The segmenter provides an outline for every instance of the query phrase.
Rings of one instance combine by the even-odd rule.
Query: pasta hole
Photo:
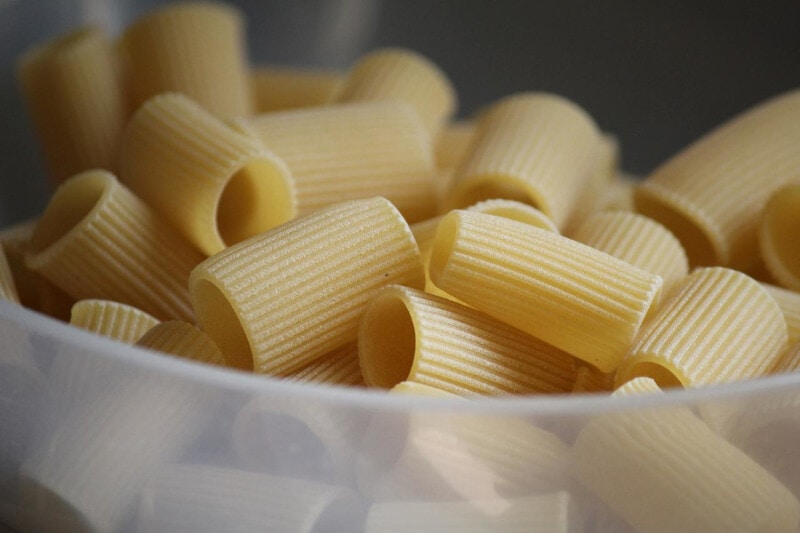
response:
[[[762,246],[769,244],[769,251],[764,253],[765,257],[773,256],[778,265],[767,263],[770,270],[779,270],[773,274],[779,282],[788,288],[796,290],[800,289],[800,242],[797,231],[800,225],[800,185],[787,186],[773,195],[764,211],[761,232]]]
[[[215,342],[222,353],[228,366],[245,370],[253,371],[253,356],[249,341],[237,314],[221,290],[210,281],[201,278],[193,288],[192,293],[193,306],[204,331]]]
[[[493,175],[482,175],[465,182],[456,192],[457,207],[466,207],[485,200],[498,199],[512,200],[528,204],[539,209],[550,217],[550,211],[543,203],[541,199],[536,197],[528,190],[514,180]]]
[[[432,282],[438,286],[438,281],[440,276],[447,266],[456,236],[459,224],[457,212],[444,216],[440,223],[430,253],[430,258],[428,270]]]
[[[366,383],[371,386],[383,387],[388,389],[407,379],[413,366],[416,349],[416,337],[413,321],[404,303],[393,295],[386,295],[376,298],[365,315],[359,334],[359,351],[362,370]]]
[[[87,218],[106,192],[114,182],[114,177],[104,171],[90,171],[78,175],[64,182],[56,191],[37,225],[29,245],[28,253],[32,255],[37,254],[48,248],[64,237],[75,227]]]
[[[223,191],[217,207],[217,228],[223,242],[229,246],[290,220],[295,215],[292,186],[284,169],[269,159],[257,159],[250,162],[239,170],[230,178]]]

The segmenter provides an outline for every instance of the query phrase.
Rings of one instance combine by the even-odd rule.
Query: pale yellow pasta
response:
[[[377,197],[340,203],[292,221],[229,248],[203,262],[191,273],[190,288],[195,311],[204,329],[218,345],[231,365],[241,368],[252,368],[259,373],[286,375],[309,364],[333,349],[356,340],[359,318],[371,298],[380,287],[393,283],[421,287],[425,280],[418,248],[406,223],[393,205],[385,199]]]
[[[616,176],[607,183],[604,190],[600,192],[600,197],[595,207],[596,211],[620,211],[631,212],[635,211],[634,196],[634,192],[639,182],[639,178],[624,173],[618,172]]]
[[[791,344],[800,341],[800,292],[790,290],[765,283],[761,283],[762,287],[774,298],[781,310],[787,325],[788,343]]]
[[[245,116],[252,112],[253,106],[244,33],[244,20],[239,10],[229,5],[213,2],[182,2],[156,8],[127,27],[120,40],[120,48],[123,54],[130,102],[133,110],[155,95],[167,92],[176,92],[184,94],[218,117]]]
[[[798,184],[785,187],[774,192],[764,207],[758,227],[758,239],[762,258],[768,271],[780,285],[795,291],[800,291],[800,176],[796,177]]]
[[[126,343],[132,344],[139,340],[147,331],[159,324],[159,320],[147,313],[135,307],[117,302],[97,299],[85,299],[77,302],[72,306],[70,320],[71,325]]]
[[[330,103],[336,98],[344,80],[344,75],[334,70],[290,67],[272,65],[255,67],[251,71],[250,77],[254,101],[254,112],[258,114],[267,112],[325,105]]]
[[[293,218],[296,212],[294,187],[289,171],[283,162],[253,139],[236,132],[185,96],[175,93],[156,96],[140,107],[126,126],[121,147],[121,181],[159,213],[199,250],[208,255]]]
[[[615,369],[624,356],[661,288],[662,279],[614,257],[562,236],[519,222],[485,214],[456,210],[445,216],[439,227],[431,258],[430,275],[435,285],[475,308],[541,339],[606,372]]]
[[[591,215],[576,230],[570,238],[623,260],[651,273],[661,276],[664,281],[664,294],[668,295],[671,291],[689,272],[687,257],[678,239],[663,226],[653,220],[638,214],[620,211],[608,211]]]
[[[304,367],[286,376],[287,380],[307,383],[355,386],[365,386],[359,362],[357,343],[349,343],[328,353]]]
[[[592,119],[579,107],[563,98],[543,93],[520,93],[501,100],[485,112],[478,125],[478,131],[469,151],[456,173],[453,190],[447,203],[453,207],[464,207],[484,199],[505,198],[528,202],[540,209],[560,228],[565,225],[585,184],[592,172],[599,143],[599,133]]]
[[[800,342],[796,342],[788,347],[779,358],[772,370],[775,374],[795,372],[800,371]]]
[[[193,318],[187,284],[191,270],[203,258],[175,233],[149,208],[106,171],[94,170],[76,175],[62,184],[52,197],[32,236],[26,252],[26,263],[76,300],[94,298],[113,300],[132,305],[160,319],[179,318],[189,320]]]
[[[298,215],[302,216],[335,202],[381,195],[393,202],[410,223],[436,215],[437,207],[433,154],[429,136],[410,106],[395,102],[370,102],[357,104],[338,105],[265,114],[231,123],[243,133],[250,134],[284,161],[291,173],[296,190]]]
[[[685,406],[674,406],[657,409],[648,408],[595,416],[580,432],[572,449],[571,458],[575,477],[638,531],[650,533],[686,531],[712,532],[794,532],[800,518],[800,506],[794,496],[768,472],[737,448],[716,434]],[[641,378],[627,384],[614,396],[634,394],[661,394],[657,386],[651,379]]]
[[[119,141],[127,114],[122,84],[119,75],[118,61],[112,44],[100,28],[86,27],[35,47],[23,56],[18,67],[18,76],[26,105],[39,139],[51,181],[57,184],[78,172],[96,168],[116,171]]]
[[[573,393],[588,393],[609,392],[614,390],[615,380],[615,372],[605,373],[589,365],[583,364],[577,366],[576,373],[576,378],[572,390]]]
[[[604,194],[616,177],[619,166],[619,144],[616,138],[608,133],[604,133],[599,136],[588,177],[574,204],[568,220],[564,226],[563,233],[571,237],[575,230],[583,224],[586,219],[601,208]]]
[[[565,393],[570,391],[575,380],[575,361],[570,355],[520,331],[469,307],[407,287],[389,286],[377,293],[365,311],[360,325],[358,347],[362,373],[367,384],[374,387],[391,388],[404,381],[418,382],[463,396],[547,393]]]
[[[0,300],[10,301],[16,303],[20,303],[20,301],[10,267],[2,245],[0,245]]]
[[[638,376],[652,377],[660,387],[682,386],[690,387],[757,377],[767,374],[787,345],[787,328],[780,309],[774,300],[759,283],[742,273],[722,267],[709,267],[696,270],[682,282],[673,294],[644,326],[617,371],[617,384]]]
[[[513,498],[482,501],[432,502],[426,501],[392,502],[376,502],[369,508],[364,529],[365,533],[404,533],[413,531],[492,532],[519,533],[525,532],[572,533],[583,531],[583,521],[575,502],[567,491]]]
[[[451,171],[458,167],[468,150],[477,130],[477,123],[474,121],[458,121],[449,124],[443,130],[434,143],[436,165],[438,169]]]
[[[140,533],[186,532],[191,531],[252,531],[302,533],[340,530],[355,531],[363,518],[362,506],[356,494],[341,486],[326,485],[318,482],[201,464],[169,465],[154,475],[143,488],[137,519]]]
[[[287,472],[287,463],[294,464],[298,461],[298,444],[302,445],[302,472],[316,479],[351,484],[367,420],[363,413],[339,409],[316,401],[302,402],[287,400],[285,396],[267,394],[252,398],[236,415],[231,432],[234,451],[248,469],[268,473]]]
[[[399,394],[423,396],[435,397],[458,398],[459,396],[455,394],[439,388],[417,382],[408,381],[404,381],[392,387],[389,391],[392,394]]]
[[[176,356],[191,360],[219,366],[226,366],[226,361],[219,349],[209,336],[190,323],[179,321],[165,321],[149,329],[136,343],[139,346],[167,353]]]
[[[511,417],[493,417],[422,410],[388,416],[382,413],[372,418],[360,443],[362,453],[371,459],[357,462],[356,480],[362,493],[376,502],[419,500],[438,501],[466,500],[470,501],[493,500],[561,490],[569,485],[567,460],[568,448],[557,436],[522,419]],[[419,394],[430,397],[465,402],[471,401],[431,387],[414,390],[404,389],[401,394]]]
[[[347,74],[337,101],[343,103],[378,101],[399,101],[408,103],[415,109],[431,137],[435,138],[443,126],[455,112],[458,102],[455,90],[445,74],[428,59],[410,50],[398,48],[387,48],[373,51],[358,59]]]
[[[756,229],[760,213],[771,193],[782,186],[798,180],[800,130],[797,126],[800,115],[800,91],[792,91],[769,100],[730,120],[709,133],[657,168],[636,190],[635,199],[637,211],[660,222],[673,232],[683,244],[692,266],[719,265],[739,269],[747,268],[757,255]]]

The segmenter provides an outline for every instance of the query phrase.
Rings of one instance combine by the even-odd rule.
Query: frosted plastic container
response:
[[[476,400],[385,395],[374,391],[300,385],[184,361],[101,338],[5,302],[0,302],[0,530],[23,531],[173,532],[264,531],[333,532],[434,530],[447,523],[475,526],[479,531],[536,531],[554,522],[571,532],[632,532],[642,512],[666,531],[686,531],[687,519],[699,531],[714,531],[712,507],[702,503],[710,490],[744,511],[759,501],[746,478],[740,486],[714,486],[703,463],[689,470],[690,488],[673,494],[669,480],[649,477],[637,461],[666,457],[646,448],[630,459],[602,449],[614,471],[612,492],[624,494],[624,504],[586,486],[573,445],[600,430],[627,440],[625,429],[645,421],[657,433],[682,439],[680,420],[691,417],[703,426],[705,450],[729,468],[758,473],[760,493],[779,502],[757,526],[766,531],[793,531],[800,494],[800,374],[659,395],[612,398],[596,395]],[[146,2],[44,2],[30,0],[0,4],[3,122],[2,194],[15,194],[15,202],[3,197],[3,223],[37,213],[45,199],[41,167],[12,79],[13,59],[31,44],[89,19],[116,29],[149,6]],[[335,4],[362,11],[368,25],[374,2],[331,2],[305,29],[313,46],[287,46],[284,61],[337,65],[347,63],[366,43],[351,39],[338,46],[327,45],[319,21]],[[625,450],[636,449],[636,441],[625,440]],[[268,10],[253,1],[248,10]],[[292,20],[291,9],[283,11],[284,20]]]

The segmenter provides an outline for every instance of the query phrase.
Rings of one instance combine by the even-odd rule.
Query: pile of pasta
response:
[[[210,2],[163,6],[133,23],[115,40],[93,26],[44,43],[20,58],[18,78],[55,190],[41,217],[0,231],[0,296],[108,337],[201,362],[312,384],[381,388],[394,393],[457,397],[582,393],[645,394],[676,387],[691,388],[799,370],[800,361],[800,90],[778,95],[725,122],[638,181],[620,170],[618,144],[576,102],[540,91],[513,94],[492,103],[472,118],[456,121],[457,93],[444,73],[427,58],[406,49],[380,49],[358,58],[347,72],[250,65],[244,45],[244,20],[235,8]],[[711,515],[686,507],[668,527],[701,523],[714,531],[747,523],[792,531],[800,513],[794,496],[746,457],[736,455],[689,410],[664,422],[673,432],[696,431],[706,450],[728,450],[721,456],[704,455],[723,478],[731,464],[749,465],[732,484],[752,482],[771,504],[747,504],[735,513],[727,500]],[[579,478],[640,531],[659,530],[630,494],[607,492],[614,469],[602,470],[622,434],[636,430],[628,420],[605,426],[588,424],[573,447]],[[672,440],[657,441],[650,450],[670,466]],[[643,479],[664,473],[643,469]],[[679,489],[660,487],[667,496]]]

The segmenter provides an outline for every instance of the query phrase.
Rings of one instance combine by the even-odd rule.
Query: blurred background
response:
[[[672,154],[720,122],[770,96],[800,86],[800,1],[730,2],[692,1],[652,2],[571,0],[544,2],[516,0],[234,0],[248,15],[250,56],[254,63],[321,66],[345,69],[363,52],[379,46],[407,46],[429,57],[449,75],[460,95],[460,116],[468,117],[482,106],[509,93],[526,90],[550,91],[567,97],[584,107],[605,131],[615,134],[621,143],[624,169],[643,176]],[[0,224],[31,217],[42,209],[48,192],[31,128],[27,122],[13,75],[15,58],[33,43],[86,22],[101,24],[114,34],[139,14],[162,2],[123,0],[0,0]]]

